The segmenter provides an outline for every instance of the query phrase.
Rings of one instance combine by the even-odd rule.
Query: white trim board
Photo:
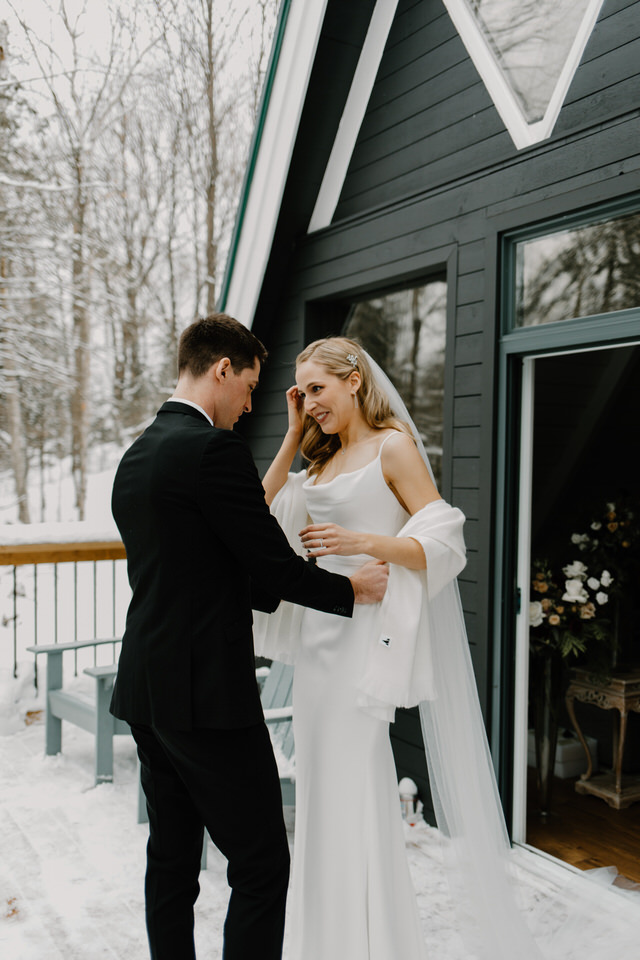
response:
[[[264,127],[243,220],[224,310],[248,326],[252,324],[269,257],[295,142],[328,0],[292,0],[289,11]]]
[[[513,724],[514,730],[513,780],[513,809],[512,834],[514,841],[522,843],[526,841],[526,792],[527,762],[529,646],[530,617],[529,612],[530,584],[533,432],[535,399],[535,360],[527,356],[523,361],[521,397],[520,454],[520,482],[518,514],[517,586],[520,592],[520,609],[516,616],[516,635],[515,700]]]
[[[443,0],[458,33],[517,149],[523,149],[547,138],[551,135],[567,93],[599,14],[603,0],[590,0],[577,32],[542,119],[532,123],[528,122],[480,28],[466,0]]]
[[[332,221],[356,142],[395,15],[398,0],[377,0],[363,45],[333,145],[308,228],[309,234],[329,225]]]

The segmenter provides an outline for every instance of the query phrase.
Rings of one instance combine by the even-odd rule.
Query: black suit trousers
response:
[[[231,892],[224,930],[223,960],[281,959],[289,868],[289,850],[283,818],[279,778],[266,724],[262,723],[245,728],[226,730],[201,728],[190,731],[170,731],[139,724],[131,725],[141,763],[141,777],[147,803],[150,830],[145,887],[147,929],[152,960],[195,960],[193,905],[199,893],[198,879],[204,827],[228,861],[227,874]]]

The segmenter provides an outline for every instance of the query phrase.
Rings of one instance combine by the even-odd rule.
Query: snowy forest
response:
[[[63,473],[73,478],[75,520],[84,520],[89,472],[120,453],[173,389],[178,336],[188,323],[215,310],[277,16],[277,0],[85,0],[6,0],[0,20],[0,477],[2,493],[0,521],[30,523],[59,517],[47,515],[46,488]]]

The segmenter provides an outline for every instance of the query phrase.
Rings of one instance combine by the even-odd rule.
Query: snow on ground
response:
[[[122,736],[114,738],[114,783],[93,786],[93,736],[69,724],[63,724],[63,753],[55,757],[44,757],[44,724],[41,716],[31,723],[25,723],[42,704],[33,695],[28,671],[15,681],[5,669],[0,677],[0,689],[5,708],[16,711],[15,731],[0,737],[0,955],[3,960],[107,960],[145,960],[148,956],[144,923],[143,882],[147,825],[137,824],[137,767],[133,740]],[[430,956],[439,960],[470,960],[458,936],[441,862],[441,847],[437,832],[423,823],[406,827],[407,849]],[[207,870],[201,873],[201,891],[196,910],[196,940],[199,957],[215,960],[221,956],[221,938],[228,894],[224,860],[209,841]],[[528,910],[553,926],[564,910],[556,878],[530,854],[518,855],[523,900]],[[638,909],[623,894],[597,893],[590,938],[606,942],[622,920],[637,925]],[[293,810],[286,809],[292,843]],[[622,954],[604,951],[603,960]]]
[[[113,519],[111,523],[103,521],[99,523],[88,521],[67,521],[63,523],[52,522],[25,524],[5,524],[0,529],[0,544],[8,546],[40,544],[77,543],[120,541],[120,535]]]

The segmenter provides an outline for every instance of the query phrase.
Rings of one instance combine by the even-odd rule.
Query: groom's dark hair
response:
[[[221,313],[215,313],[203,319],[197,320],[184,330],[180,337],[178,352],[178,368],[179,374],[187,370],[195,379],[202,376],[220,359],[228,356],[235,374],[246,368],[254,366],[257,358],[262,365],[267,357],[267,351],[259,339],[247,328],[234,318]]]

